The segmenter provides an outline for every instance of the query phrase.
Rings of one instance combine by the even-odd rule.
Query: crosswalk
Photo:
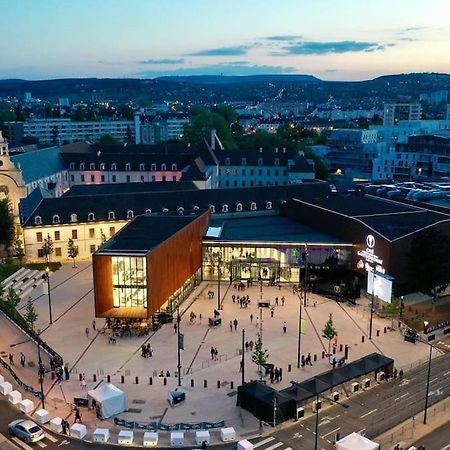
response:
[[[286,445],[282,442],[277,440],[275,437],[271,436],[260,440],[254,439],[256,440],[251,440],[254,449],[263,450],[292,450],[292,448],[290,447],[286,447]]]
[[[45,439],[42,440],[32,444],[34,446],[32,446],[21,440],[17,437],[16,436],[9,438],[15,443],[17,448],[18,447],[24,450],[36,450],[36,449],[35,445],[41,448],[46,448],[48,444],[46,443],[46,439],[47,440],[53,443],[58,443],[58,439],[51,435],[47,433],[45,433]],[[58,446],[65,445],[67,445],[71,442],[67,440],[63,440]]]

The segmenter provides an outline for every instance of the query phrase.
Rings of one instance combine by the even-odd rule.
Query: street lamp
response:
[[[51,295],[50,278],[50,271],[49,267],[46,267],[43,277],[47,284],[48,303],[49,305],[49,321],[50,325],[53,323],[52,316]]]
[[[430,351],[429,352],[428,370],[427,377],[426,393],[425,400],[424,415],[423,424],[427,424],[427,416],[428,402],[429,392],[430,380],[431,368],[432,350],[433,346],[428,341],[424,340],[424,343],[428,343]],[[424,321],[424,333],[426,333],[429,323],[428,321]]]
[[[180,329],[181,319],[179,311],[179,304],[177,304],[177,355],[177,359],[178,379],[178,386],[181,386],[181,346],[180,337],[181,339],[180,333]]]
[[[301,294],[298,295],[299,299],[299,315],[298,334],[298,346],[297,363],[297,367],[300,368],[301,352],[301,332],[302,312],[302,299],[300,295]]]
[[[374,309],[374,300],[375,280],[375,267],[373,267],[371,273],[373,274],[372,289],[371,303],[370,318],[369,338],[370,341],[372,338],[373,315]]]
[[[40,350],[40,344],[39,339],[37,343],[38,345],[38,364],[39,368],[38,369],[38,373],[40,385],[40,393],[42,409],[45,409],[44,392],[43,386],[43,382],[45,371],[42,362]]]
[[[399,320],[402,321],[402,317],[404,302],[404,298],[403,294],[400,298],[400,305]]]
[[[309,254],[308,253],[308,245],[306,242],[304,249],[302,253],[302,260],[305,264],[305,273],[304,282],[303,287],[304,285],[304,307],[307,307],[307,301],[308,281],[308,258]]]
[[[221,264],[222,260],[221,257],[221,253],[219,253],[218,256],[217,264],[218,272],[218,276],[217,295],[218,299],[217,300],[217,309],[220,310],[222,309],[221,302],[221,294],[220,290],[221,286],[220,284],[221,280]]]
[[[244,385],[245,381],[245,338],[245,329],[242,329],[242,352],[241,369],[242,375],[241,384]]]

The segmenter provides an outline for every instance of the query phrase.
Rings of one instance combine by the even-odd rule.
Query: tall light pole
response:
[[[427,377],[426,392],[425,400],[424,415],[423,424],[426,424],[427,422],[428,399],[429,395],[430,379],[431,370],[432,350],[432,346],[429,342],[425,341],[429,346],[430,350],[429,354],[428,369]],[[426,332],[427,327],[429,323],[426,321],[424,321],[424,332]]]
[[[47,284],[48,303],[49,305],[49,321],[50,325],[53,323],[52,316],[51,294],[50,279],[50,271],[49,267],[46,267],[45,272],[45,273],[43,276]]]
[[[222,309],[221,302],[221,294],[220,290],[221,286],[220,284],[221,280],[221,255],[219,252],[218,261],[218,267],[217,265],[218,271],[218,276],[217,295],[218,299],[217,300],[217,309],[220,310]]]
[[[177,304],[177,359],[178,379],[178,386],[181,386],[181,358],[180,333],[180,329],[181,319],[179,311],[179,304]]]
[[[245,381],[245,337],[245,329],[242,329],[242,351],[241,370],[241,384],[244,385]]]
[[[370,318],[369,336],[369,340],[373,339],[372,338],[373,315],[374,307],[374,300],[375,280],[375,267],[373,267],[371,273],[373,274],[372,289],[371,301]]]
[[[40,348],[40,344],[39,339],[37,343],[38,345],[38,372],[40,387],[41,401],[42,409],[45,409],[44,392],[43,386],[43,382],[45,370],[43,366],[41,357]]]
[[[400,305],[399,320],[402,321],[403,313],[404,300],[404,296],[402,295],[400,298]]]
[[[316,398],[316,411],[315,430],[315,450],[319,449],[318,448],[318,428],[319,410],[319,396],[317,393]]]
[[[302,313],[302,299],[300,295],[301,294],[298,295],[299,299],[299,315],[298,334],[298,343],[297,362],[297,367],[300,368],[301,352],[301,333]]]
[[[307,307],[307,301],[308,281],[308,245],[309,244],[305,243],[304,251],[302,253],[302,260],[305,264],[305,274],[303,286],[304,298],[304,307]]]

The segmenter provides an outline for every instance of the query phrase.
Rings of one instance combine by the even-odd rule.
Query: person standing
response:
[[[85,334],[88,339],[89,337],[89,329],[87,326],[85,329]]]
[[[313,365],[312,362],[311,354],[309,353],[308,352],[307,359],[308,363],[311,367]]]
[[[20,356],[20,362],[22,367],[24,368],[25,366],[26,358],[25,356],[21,351]]]
[[[282,306],[286,305],[285,304],[285,298],[283,295],[281,298]]]
[[[282,369],[280,366],[279,371],[279,380],[282,381]]]
[[[233,322],[234,328],[237,333],[238,320],[235,318]]]
[[[215,360],[218,361],[218,355],[219,353],[217,348],[215,348],[214,353]]]
[[[95,332],[96,330],[96,323],[95,318],[92,322],[92,327]]]
[[[211,352],[211,359],[214,360],[215,351],[214,347],[211,347],[210,354]]]
[[[9,353],[9,361],[10,365],[14,365],[14,357],[12,353]]]
[[[253,322],[253,314],[250,314],[250,321],[252,325]]]
[[[85,374],[83,372],[81,379],[81,387],[84,389],[86,389],[86,385],[87,386]]]
[[[234,331],[233,330],[233,323],[230,319],[229,325],[230,329],[230,332]]]
[[[77,423],[82,423],[81,417],[81,413],[79,408],[76,405],[75,407],[75,418],[74,423],[79,422]]]
[[[283,333],[286,334],[287,330],[287,323],[285,322],[283,322]]]

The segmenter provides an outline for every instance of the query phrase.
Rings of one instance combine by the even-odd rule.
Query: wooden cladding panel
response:
[[[160,308],[175,291],[190,277],[200,269],[202,261],[202,240],[210,219],[210,212],[207,211],[195,220],[154,249],[147,255],[148,307],[148,315],[149,317]]]
[[[110,256],[98,255],[93,255],[93,269],[94,287],[95,309],[95,313],[96,317],[109,317],[109,315],[105,313],[113,308],[112,272],[112,259]]]

